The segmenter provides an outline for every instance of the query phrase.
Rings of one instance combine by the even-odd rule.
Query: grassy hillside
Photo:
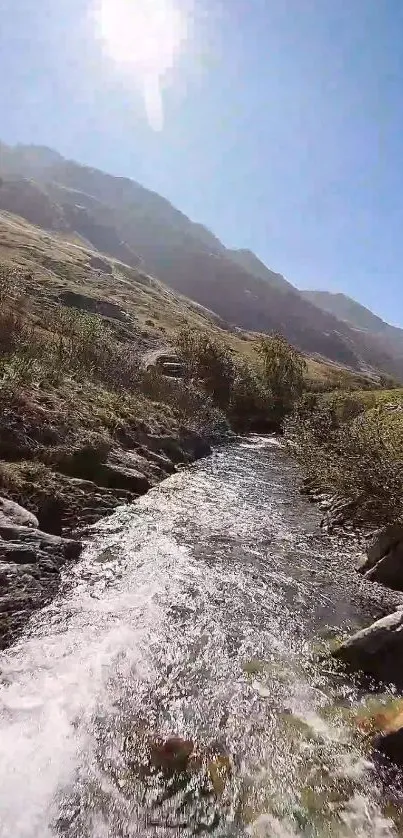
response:
[[[42,527],[51,532],[72,531],[79,521],[90,523],[123,502],[127,502],[174,469],[178,463],[190,461],[203,447],[203,440],[226,420],[200,382],[176,381],[146,369],[149,355],[174,345],[179,331],[187,327],[190,335],[205,334],[223,350],[225,365],[231,364],[235,373],[233,402],[242,413],[243,426],[247,428],[257,404],[263,418],[273,407],[258,383],[261,360],[257,351],[259,335],[229,328],[212,313],[179,295],[145,272],[96,253],[78,242],[42,231],[16,216],[2,214],[0,218],[0,492],[35,511]],[[370,382],[346,369],[306,358],[305,385],[312,390],[335,387],[366,388]]]
[[[27,293],[32,300],[33,318],[42,316],[42,311],[51,310],[64,303],[95,313],[105,312],[108,325],[116,335],[129,340],[139,354],[168,345],[179,329],[186,325],[196,329],[205,330],[224,342],[237,357],[255,365],[257,361],[255,349],[257,334],[235,329],[226,324],[215,314],[180,295],[143,271],[103,256],[85,246],[78,238],[46,233],[19,217],[3,212],[0,218],[0,263],[20,269],[31,278],[27,281]],[[329,363],[307,356],[307,380],[324,387],[349,386],[356,388],[368,383],[364,377],[335,363]]]
[[[227,323],[245,330],[265,332],[278,331],[303,352],[320,356],[364,372],[378,370],[403,378],[403,358],[394,356],[378,337],[362,333],[306,300],[280,275],[271,271],[248,251],[230,251],[206,228],[194,223],[162,197],[126,178],[118,178],[62,158],[51,150],[32,147],[7,148],[3,144],[0,148],[0,174],[4,172],[4,182],[0,189],[0,207],[20,214],[47,229],[56,229],[69,238],[158,277],[176,291],[187,296],[214,312]]]

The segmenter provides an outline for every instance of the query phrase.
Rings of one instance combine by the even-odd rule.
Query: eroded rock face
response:
[[[374,533],[369,539],[366,552],[366,557],[356,569],[367,578],[396,590],[403,590],[403,525],[398,522]]]
[[[138,426],[111,445],[102,439],[93,439],[78,446],[57,450],[52,463],[56,480],[49,492],[30,499],[38,513],[38,518],[15,502],[0,498],[0,648],[5,648],[16,638],[33,612],[47,604],[57,594],[61,569],[66,562],[76,560],[80,554],[82,546],[80,541],[62,537],[63,534],[79,533],[106,515],[112,513],[117,505],[130,503],[179,467],[211,453],[210,444],[202,435],[188,429],[178,428],[173,432],[163,427]]]
[[[33,525],[38,521],[32,514],[18,505],[8,501],[2,501],[2,509],[10,512],[13,517],[7,517],[4,512],[0,512],[0,648],[5,648],[16,637],[27,621],[32,612],[46,604],[56,592],[61,568],[66,561],[77,559],[82,549],[80,542],[45,533]],[[26,523],[21,525],[20,520]]]
[[[39,528],[38,518],[30,512],[18,504],[10,500],[0,497],[0,524],[9,521],[17,525],[28,526],[28,527]]]
[[[403,607],[392,614],[377,621],[367,628],[358,632],[333,651],[332,656],[341,661],[352,671],[360,672],[386,683],[393,683],[400,688],[403,688]]]

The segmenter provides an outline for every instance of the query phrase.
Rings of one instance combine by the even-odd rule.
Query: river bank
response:
[[[2,410],[0,418],[1,454],[8,457],[0,465],[0,648],[4,649],[17,639],[33,612],[45,606],[57,593],[64,564],[78,559],[83,547],[83,539],[92,525],[112,513],[117,507],[130,504],[176,471],[211,453],[211,444],[223,438],[224,430],[210,427],[203,432],[181,425],[174,413],[159,405],[153,405],[146,420],[137,404],[137,417],[127,416],[111,429],[97,421],[96,406],[89,423],[72,421],[72,411],[55,411],[56,393],[38,394],[18,394],[18,403]],[[88,393],[76,413],[81,418],[89,400]]]

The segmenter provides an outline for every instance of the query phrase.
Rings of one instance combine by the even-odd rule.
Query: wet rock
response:
[[[266,661],[257,658],[253,658],[242,663],[242,668],[244,673],[250,675],[257,675],[263,673],[269,667]]]
[[[396,523],[379,530],[374,533],[368,538],[366,551],[367,555],[367,569],[371,568],[392,549],[396,547],[399,543],[403,543],[403,523]]]
[[[208,440],[197,433],[183,430],[177,436],[152,434],[148,435],[146,443],[151,450],[161,453],[170,459],[175,465],[185,462],[189,463],[210,455],[212,450]]]
[[[378,680],[388,683],[393,683],[399,687],[403,688],[403,668],[401,664],[403,652],[403,608],[392,614],[382,618],[367,628],[358,632],[333,651],[332,656],[341,661],[352,671],[361,672]]]
[[[226,784],[230,777],[231,773],[231,765],[229,757],[222,755],[218,755],[208,764],[208,769],[211,781],[216,797],[219,798],[224,794]]]
[[[403,727],[386,733],[380,734],[374,739],[373,744],[374,750],[396,765],[403,767]]]
[[[27,527],[18,526],[14,526],[10,524],[2,524],[0,521],[0,536],[4,543],[9,541],[31,546],[38,550],[53,553],[60,554],[67,560],[72,560],[78,558],[82,550],[82,546],[81,542],[46,533],[39,530],[34,530]]]
[[[148,478],[135,469],[126,467],[113,462],[109,462],[99,467],[98,476],[98,480],[100,484],[108,488],[115,489],[122,489],[130,491],[137,496],[145,494],[151,488],[151,484]]]
[[[37,528],[40,526],[36,516],[18,504],[10,500],[0,497],[0,522],[5,523],[4,519],[8,519],[11,523],[19,525]]]
[[[364,573],[365,577],[370,580],[386,586],[394,590],[403,590],[403,542],[392,550],[384,557],[372,568]]]
[[[179,771],[183,771],[187,769],[189,761],[194,749],[194,744],[192,740],[187,740],[177,736],[172,736],[164,740],[156,740],[151,745],[151,763],[153,767],[168,773],[173,773]]]
[[[23,628],[33,611],[46,605],[55,594],[58,586],[61,568],[68,561],[77,559],[82,549],[80,542],[45,533],[32,527],[13,524],[8,518],[0,522],[0,648],[5,648],[15,639]]]
[[[185,431],[187,432],[181,432],[179,440],[181,449],[189,456],[184,459],[198,460],[209,456],[212,452],[211,446],[209,442],[206,438],[195,432]]]

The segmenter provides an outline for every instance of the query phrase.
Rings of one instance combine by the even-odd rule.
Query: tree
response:
[[[289,344],[283,336],[276,334],[270,337],[262,337],[258,343],[258,352],[263,362],[263,372],[266,386],[271,393],[275,411],[279,418],[285,415],[290,410],[297,399],[302,395],[304,388],[304,375],[306,364],[303,358],[297,350]]]

